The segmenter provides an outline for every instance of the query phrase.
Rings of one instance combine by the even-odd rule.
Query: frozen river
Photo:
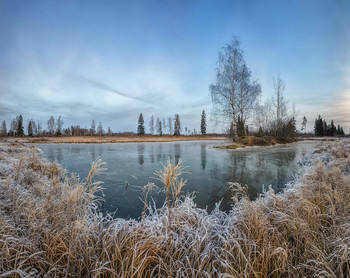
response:
[[[90,169],[91,162],[99,158],[106,162],[107,169],[106,173],[97,178],[103,182],[105,201],[103,205],[103,211],[116,212],[115,217],[130,218],[137,218],[141,215],[143,204],[141,200],[142,187],[150,181],[160,186],[160,182],[156,181],[154,172],[162,167],[161,163],[165,164],[168,158],[177,161],[182,159],[188,173],[183,176],[189,181],[182,191],[195,193],[195,201],[198,207],[212,209],[217,202],[223,199],[221,207],[224,211],[231,207],[230,192],[227,182],[237,182],[248,185],[249,195],[253,200],[262,190],[262,185],[271,185],[276,192],[283,189],[286,182],[292,180],[298,163],[303,156],[311,154],[317,143],[305,141],[283,146],[264,147],[233,150],[225,150],[212,148],[223,143],[220,141],[189,141],[185,142],[136,143],[102,144],[41,144],[36,146],[43,151],[42,156],[50,161],[56,161],[70,172],[75,172],[82,178],[86,177]],[[151,194],[158,206],[162,205],[164,201],[164,194]]]

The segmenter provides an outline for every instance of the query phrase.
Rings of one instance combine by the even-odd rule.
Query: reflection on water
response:
[[[207,144],[203,143],[201,145],[201,163],[203,171],[205,170],[206,164],[206,145]]]
[[[150,160],[153,165],[154,161],[154,147],[153,143],[150,147],[149,156],[150,154]]]
[[[107,165],[107,171],[105,175],[99,177],[104,183],[105,202],[103,210],[113,212],[117,210],[116,217],[129,217],[138,218],[141,214],[143,205],[140,199],[142,187],[150,181],[162,186],[154,177],[154,172],[162,167],[160,163],[165,164],[168,158],[177,163],[181,158],[189,173],[183,175],[189,181],[183,191],[195,192],[195,201],[198,207],[212,209],[216,203],[222,200],[221,208],[229,211],[231,204],[230,191],[226,182],[237,182],[248,185],[249,196],[253,199],[262,191],[262,184],[267,188],[270,184],[275,191],[281,191],[287,182],[293,179],[297,163],[300,158],[311,153],[317,143],[311,142],[300,142],[285,146],[256,148],[233,150],[220,150],[212,147],[223,142],[203,141],[197,142],[132,143],[116,144],[57,144],[37,145],[43,152],[43,157],[51,161],[57,161],[70,172],[75,172],[82,177],[87,176],[92,162],[100,157]],[[165,197],[161,194],[151,195],[158,206],[162,205]]]
[[[139,143],[138,145],[137,143],[138,153],[138,163],[142,166],[144,162],[144,155],[145,145],[143,143]]]
[[[157,149],[157,161],[160,162],[162,161],[162,152],[163,144],[158,144]]]
[[[181,143],[175,143],[174,146],[174,152],[175,160],[175,164],[179,164],[178,163],[181,157]],[[170,157],[171,159],[171,154]]]

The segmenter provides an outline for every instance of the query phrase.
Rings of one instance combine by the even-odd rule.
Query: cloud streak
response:
[[[73,79],[77,81],[82,83],[87,84],[99,90],[110,92],[126,98],[129,99],[138,101],[144,103],[149,104],[153,104],[151,96],[142,97],[134,96],[128,93],[124,93],[116,89],[111,87],[111,86],[101,82],[82,76],[73,75]]]

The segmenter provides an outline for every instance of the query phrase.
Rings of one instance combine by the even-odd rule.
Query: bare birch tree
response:
[[[48,125],[48,130],[50,134],[50,136],[53,136],[54,135],[55,127],[56,129],[56,124],[55,120],[53,116],[50,116],[50,117],[47,123]]]
[[[155,122],[154,124],[154,118],[152,114],[149,124],[150,133],[153,135],[154,135],[154,126]]]
[[[165,118],[163,118],[162,123],[162,129],[165,134],[166,132],[166,122]]]
[[[237,106],[242,124],[241,130],[242,134],[239,136],[246,136],[246,122],[256,111],[261,93],[261,86],[259,82],[255,81],[251,82],[251,72],[245,64],[243,64],[240,74],[239,93],[237,96]]]
[[[276,78],[273,79],[273,83],[274,95],[272,99],[273,106],[275,107],[276,118],[277,122],[282,122],[287,115],[288,115],[288,103],[284,95],[285,89],[285,84],[283,80],[281,79],[279,73]]]
[[[3,120],[1,126],[1,134],[0,132],[1,136],[7,136],[7,129],[6,122],[7,121]]]
[[[239,93],[238,89],[241,82],[241,76],[242,66],[244,65],[243,52],[240,47],[240,41],[235,37],[230,44],[228,44],[221,49],[218,59],[216,73],[216,83],[210,85],[210,89],[213,105],[213,111],[215,116],[219,119],[230,122],[233,122],[233,133],[232,137],[234,142],[237,138],[237,94]]]
[[[277,137],[280,135],[283,125],[289,116],[288,106],[288,102],[285,97],[284,95],[285,89],[285,84],[283,80],[281,79],[279,74],[277,74],[276,78],[273,78],[273,84],[274,94],[271,100],[272,106],[274,108],[275,112],[275,136]]]
[[[57,120],[57,122],[56,126],[57,126],[56,130],[56,134],[57,136],[61,136],[62,134],[62,130],[64,122],[63,121],[61,116],[59,116]]]
[[[172,119],[170,116],[168,119],[168,124],[167,125],[169,133],[171,136],[173,134]]]
[[[90,136],[92,136],[96,134],[96,127],[95,120],[92,120],[91,126],[90,129]]]

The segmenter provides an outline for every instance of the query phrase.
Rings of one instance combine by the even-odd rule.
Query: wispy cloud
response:
[[[114,88],[113,88],[109,85],[104,83],[87,77],[74,75],[73,74],[72,79],[82,83],[84,83],[93,87],[99,90],[111,92],[120,96],[124,97],[128,99],[139,101],[143,103],[152,104],[153,104],[152,97],[151,95],[146,95],[142,97],[134,96],[130,93],[124,93]]]

